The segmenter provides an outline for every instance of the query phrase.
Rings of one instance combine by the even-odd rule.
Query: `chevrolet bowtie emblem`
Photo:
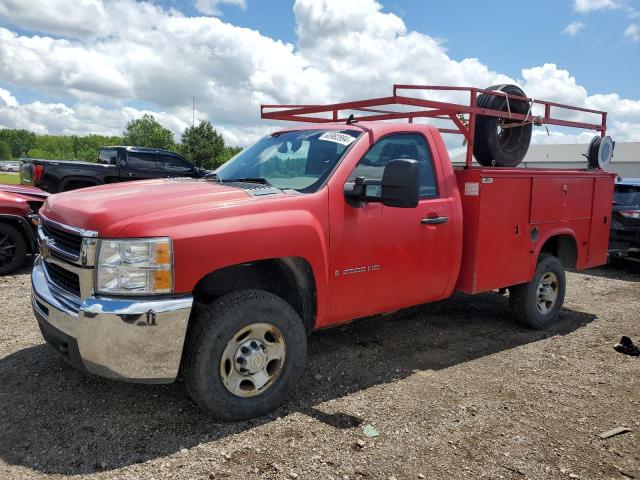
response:
[[[43,258],[46,258],[50,256],[50,246],[51,246],[53,242],[49,240],[45,240],[40,242],[40,253]]]

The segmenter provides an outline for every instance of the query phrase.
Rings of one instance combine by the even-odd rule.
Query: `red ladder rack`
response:
[[[393,88],[393,96],[322,105],[284,105],[267,104],[261,105],[261,117],[265,119],[299,122],[321,123],[346,122],[351,115],[345,115],[345,111],[359,112],[353,115],[352,121],[376,121],[406,119],[410,122],[415,118],[432,118],[451,121],[456,128],[438,128],[441,133],[462,134],[467,142],[466,164],[471,167],[475,127],[475,120],[477,115],[491,116],[512,121],[530,122],[536,125],[553,125],[598,131],[603,138],[606,134],[606,112],[514,95],[504,93],[500,91],[465,87],[395,84]],[[530,106],[528,114],[477,107],[478,94],[487,94],[506,97],[508,101],[526,101]],[[469,96],[469,104],[457,104],[407,96],[397,94],[401,90],[413,90],[467,92]],[[587,123],[563,119],[552,116],[552,107],[577,112],[600,115],[600,123]],[[417,108],[404,112],[385,110],[382,106],[401,105]],[[534,116],[531,111],[534,104],[544,106],[544,116]],[[329,118],[316,115],[330,112]]]

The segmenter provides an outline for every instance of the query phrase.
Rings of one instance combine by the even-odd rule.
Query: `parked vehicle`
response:
[[[20,168],[20,164],[17,162],[0,162],[0,171],[13,172],[19,172]]]
[[[21,170],[21,184],[37,186],[50,193],[54,193],[103,184],[145,179],[173,177],[191,177],[198,178],[210,173],[205,170],[198,168],[179,154],[165,150],[128,146],[102,147],[99,151],[97,163],[75,161],[23,159]]]
[[[28,255],[38,252],[36,237],[36,228],[38,221],[37,212],[46,199],[48,194],[38,188],[18,185],[8,185],[0,184],[0,275],[11,274],[23,265]]]
[[[202,407],[221,419],[233,420],[262,415],[280,404],[305,370],[306,338],[313,330],[450,297],[455,290],[472,294],[507,288],[514,319],[530,328],[544,328],[556,322],[566,292],[565,268],[583,269],[606,263],[614,175],[600,170],[552,170],[471,166],[471,147],[478,144],[488,156],[500,150],[500,163],[515,164],[514,156],[524,155],[520,129],[531,130],[530,115],[518,102],[534,102],[520,93],[500,93],[501,103],[488,102],[484,95],[497,96],[497,92],[471,89],[471,103],[465,106],[398,96],[329,106],[284,107],[277,113],[262,113],[265,118],[307,121],[306,125],[273,132],[234,157],[207,179],[164,179],[104,186],[51,196],[42,209],[39,236],[42,254],[32,273],[32,306],[45,340],[77,368],[109,378],[142,382],[173,382],[180,371],[188,393]],[[467,168],[454,170],[438,128],[426,124],[377,122],[384,119],[450,115],[470,146]],[[534,122],[577,126],[550,116],[556,104],[544,103],[545,117]],[[386,103],[412,105],[414,109],[404,113],[380,109]],[[366,111],[365,119],[340,117],[340,110]],[[492,143],[474,136],[475,125],[482,125]],[[601,124],[579,124],[604,134],[605,112]],[[486,106],[477,116],[476,103]],[[321,112],[339,121],[328,122]]]
[[[611,256],[624,258],[632,260],[640,261],[640,179],[626,179],[618,178],[615,183],[614,192],[614,199],[611,226],[609,250]]]

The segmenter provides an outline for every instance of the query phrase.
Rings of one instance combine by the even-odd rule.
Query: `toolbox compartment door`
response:
[[[484,177],[481,184],[481,199],[479,217],[478,250],[475,291],[484,291],[528,281],[531,261],[529,231],[529,204],[531,196],[531,178],[522,178],[494,177],[489,184]]]
[[[611,215],[613,199],[613,183],[610,178],[594,178],[593,199],[593,209],[591,221],[587,258],[587,267],[599,265],[606,263],[607,259],[611,222]]]
[[[593,178],[562,178],[534,177],[533,181],[531,205],[531,223],[536,224],[589,218],[591,214],[593,183]]]

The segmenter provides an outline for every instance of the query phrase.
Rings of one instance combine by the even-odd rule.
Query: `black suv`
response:
[[[640,261],[640,179],[626,179],[618,178],[615,183],[614,192],[614,200],[610,236],[609,251],[611,256],[623,257]]]

